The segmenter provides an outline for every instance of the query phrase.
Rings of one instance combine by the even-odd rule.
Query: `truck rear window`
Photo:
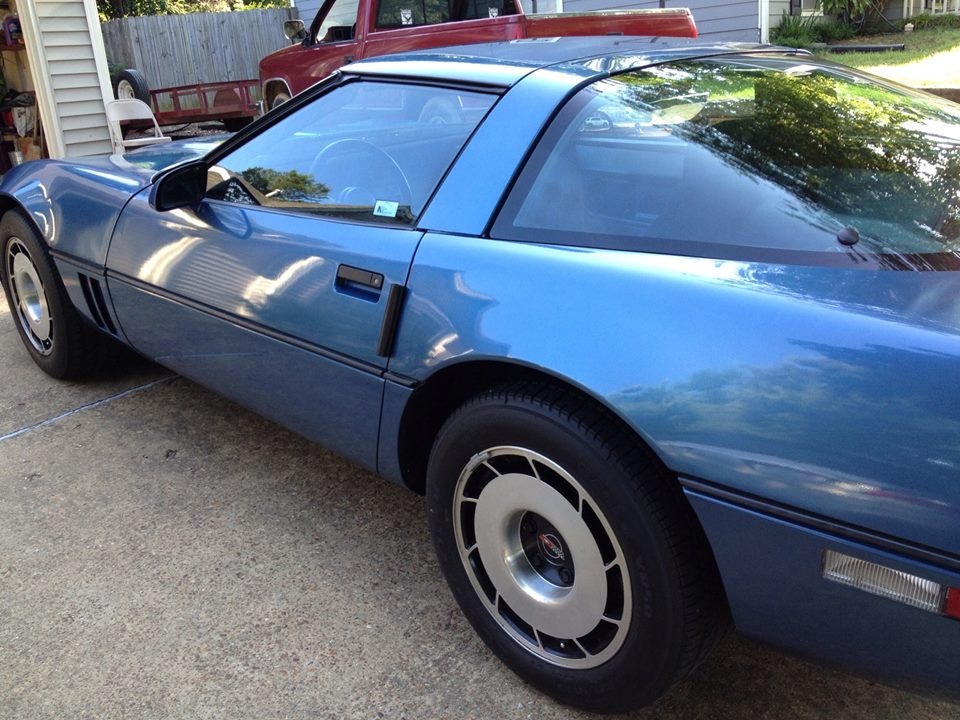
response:
[[[378,8],[376,26],[382,29],[409,26],[438,24],[447,22],[496,17],[517,14],[517,9],[514,0],[382,0]]]

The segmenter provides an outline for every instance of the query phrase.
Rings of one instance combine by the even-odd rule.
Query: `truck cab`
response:
[[[265,110],[275,107],[345,64],[367,57],[445,46],[564,35],[650,35],[696,37],[698,31],[688,9],[611,11],[525,16],[518,0],[325,0],[308,28],[299,19],[285,23],[284,33],[296,44],[266,56],[260,63],[260,79]]]

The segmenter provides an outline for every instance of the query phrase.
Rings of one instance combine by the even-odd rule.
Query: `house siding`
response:
[[[99,63],[97,48],[102,41],[91,33],[100,29],[96,21],[96,7],[93,0],[35,0],[20,5],[20,15],[26,22],[25,31],[29,28],[27,47],[34,84],[38,91],[44,127],[51,155],[55,157],[69,157],[112,152],[105,112],[104,98],[106,66],[101,48]]]
[[[726,0],[665,0],[663,7],[686,7],[690,9],[694,17],[700,37],[707,40],[756,42],[760,40],[760,35],[758,5],[756,0],[749,0],[745,2],[730,2]],[[565,12],[581,12],[612,9],[641,9],[662,7],[659,1],[632,2],[628,0],[564,0],[563,7]]]
[[[790,13],[791,4],[790,0],[769,0],[770,24],[771,28],[779,26],[784,14],[789,15]]]

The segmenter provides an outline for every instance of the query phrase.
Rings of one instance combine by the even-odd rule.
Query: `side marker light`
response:
[[[821,576],[825,579],[936,614],[960,620],[960,589],[951,587],[899,570],[826,549],[822,555]]]

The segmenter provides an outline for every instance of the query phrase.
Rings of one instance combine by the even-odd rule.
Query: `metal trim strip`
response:
[[[685,491],[709,498],[720,500],[735,506],[818,531],[863,544],[908,558],[954,571],[960,571],[960,557],[937,549],[839,522],[810,512],[772,502],[752,495],[716,485],[707,481],[680,475],[679,480]]]

